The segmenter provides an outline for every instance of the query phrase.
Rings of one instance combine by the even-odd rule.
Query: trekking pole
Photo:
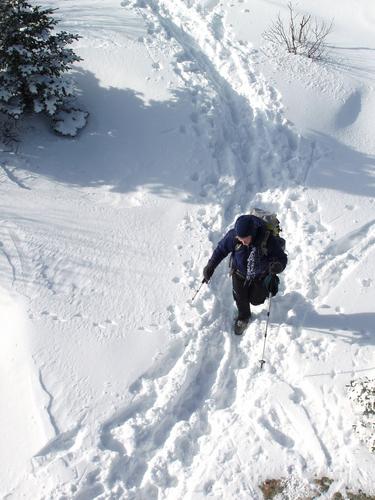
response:
[[[261,360],[259,360],[260,366],[261,371],[263,367],[263,366],[266,362],[264,359],[265,349],[267,334],[270,316],[271,306],[272,293],[270,291],[269,296],[269,306],[267,314],[267,319],[264,337],[263,351]]]
[[[191,300],[192,303],[198,294],[200,290],[204,283],[206,283],[206,281],[207,280],[203,279],[199,287],[194,294],[194,295]]]

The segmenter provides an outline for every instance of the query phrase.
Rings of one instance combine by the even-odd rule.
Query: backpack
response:
[[[266,210],[254,207],[250,210],[250,215],[254,215],[265,222],[267,230],[264,238],[261,244],[261,248],[264,255],[267,255],[267,242],[270,235],[271,234],[277,239],[283,251],[285,251],[286,243],[285,239],[280,236],[282,230],[280,226],[280,222],[277,217],[277,214]]]

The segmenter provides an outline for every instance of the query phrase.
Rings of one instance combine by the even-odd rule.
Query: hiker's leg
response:
[[[249,296],[248,287],[244,285],[245,280],[240,277],[234,272],[232,277],[233,293],[233,297],[237,306],[238,312],[238,319],[241,320],[246,321],[250,318],[251,314],[250,309]]]
[[[264,303],[268,296],[267,291],[263,284],[263,279],[255,279],[251,284],[249,288],[249,299],[251,304],[254,305],[259,305]]]

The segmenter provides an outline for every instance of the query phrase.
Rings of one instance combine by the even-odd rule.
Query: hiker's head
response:
[[[242,215],[238,217],[235,223],[235,227],[234,227],[237,239],[242,243],[247,246],[251,243],[257,232],[257,227],[253,220],[252,215]]]

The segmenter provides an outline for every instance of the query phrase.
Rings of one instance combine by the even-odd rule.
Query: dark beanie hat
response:
[[[257,227],[253,220],[252,216],[250,215],[242,215],[236,219],[234,230],[235,229],[236,236],[238,236],[242,238],[249,236],[255,237],[257,231]]]

